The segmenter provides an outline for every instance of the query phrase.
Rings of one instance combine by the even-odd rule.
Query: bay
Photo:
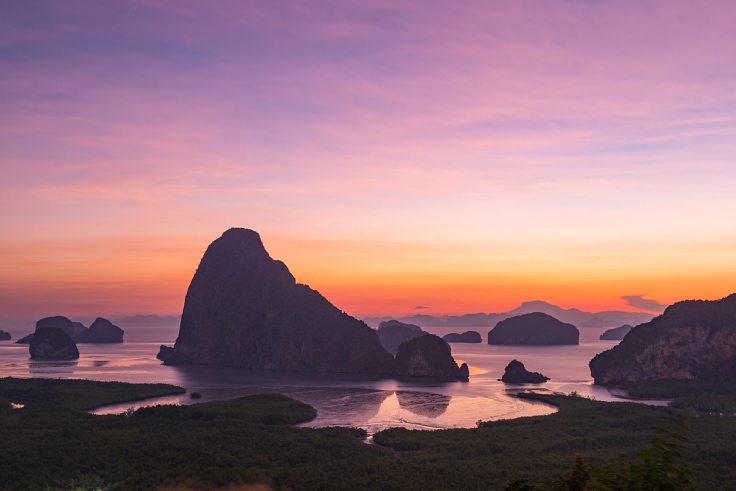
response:
[[[554,407],[512,397],[519,390],[530,389],[577,394],[605,401],[621,401],[605,388],[593,385],[587,363],[593,356],[615,345],[617,341],[599,341],[603,328],[581,328],[580,345],[550,346],[504,346],[457,343],[451,344],[453,355],[458,362],[468,363],[471,373],[469,382],[446,381],[424,378],[401,378],[389,379],[371,376],[264,371],[222,367],[169,367],[155,358],[161,344],[172,345],[179,329],[174,326],[168,328],[126,329],[124,344],[79,344],[80,359],[72,362],[30,361],[27,345],[0,342],[0,376],[68,378],[137,383],[169,383],[187,388],[187,394],[109,406],[93,411],[99,414],[123,412],[127,409],[156,403],[183,404],[230,398],[259,393],[279,392],[312,405],[319,411],[317,418],[303,425],[314,427],[339,425],[365,428],[370,435],[385,428],[399,426],[414,429],[473,428],[478,420],[493,420],[549,414],[555,411]],[[552,379],[548,383],[536,385],[509,385],[498,381],[511,359],[522,361],[528,370],[540,372]],[[441,336],[450,332],[462,332],[469,328],[425,328],[425,330]],[[190,392],[200,392],[202,399],[191,400]],[[489,328],[475,328],[485,338]],[[641,401],[652,404],[664,404],[664,401]]]

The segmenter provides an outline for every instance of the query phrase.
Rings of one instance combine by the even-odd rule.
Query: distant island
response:
[[[476,331],[467,331],[462,333],[450,333],[442,337],[446,342],[451,343],[481,343],[482,339],[481,335]]]
[[[382,346],[377,332],[364,323],[337,309],[317,291],[297,282],[283,262],[271,259],[256,231],[234,227],[227,231],[207,248],[187,291],[178,337],[173,347],[162,346],[157,358],[170,365],[217,365],[272,370],[422,376],[467,378],[467,365],[464,373],[451,358],[455,370],[449,370],[446,358],[439,356],[436,341],[418,342],[416,338],[399,345],[396,359]],[[410,356],[402,356],[402,347],[410,342]]]
[[[392,321],[382,322],[377,330],[378,336],[381,344],[385,350],[394,355],[398,352],[399,346],[405,342],[420,336],[428,334],[422,330],[417,326],[411,324],[407,324],[393,320]]]
[[[123,343],[124,330],[112,324],[109,320],[98,317],[89,328],[85,327],[81,322],[72,322],[69,318],[62,316],[45,317],[37,321],[34,333],[29,334],[17,340],[15,344],[30,344],[37,331],[42,328],[53,328],[60,329],[76,343],[102,344],[109,343]]]
[[[668,307],[663,314],[649,322],[632,329],[618,345],[594,357],[589,364],[592,376],[596,384],[604,384],[669,379],[736,382],[736,293],[717,301],[692,300],[678,302]]]
[[[552,345],[579,344],[579,331],[574,325],[561,322],[550,315],[539,312],[535,312],[506,319],[497,323],[495,327],[488,333],[488,344],[521,345]]]
[[[12,336],[8,332],[1,330],[0,331],[0,341],[7,341],[11,340]]]
[[[655,315],[644,312],[608,311],[594,312],[587,312],[575,308],[565,309],[543,301],[536,300],[524,302],[518,307],[510,311],[502,313],[476,313],[460,315],[442,316],[435,316],[420,314],[396,318],[401,322],[414,324],[422,328],[441,327],[463,327],[474,328],[495,326],[498,322],[508,318],[535,312],[540,312],[552,316],[560,321],[580,327],[613,327],[625,324],[635,325],[650,321]],[[367,317],[362,320],[374,327],[392,317]]]
[[[622,340],[628,333],[633,327],[633,326],[627,324],[619,327],[607,330],[600,335],[599,340]]]

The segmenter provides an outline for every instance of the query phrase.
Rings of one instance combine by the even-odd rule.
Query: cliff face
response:
[[[736,293],[717,301],[683,301],[668,307],[663,314],[648,323],[640,325],[630,331],[619,345],[596,356],[590,362],[591,373],[596,384],[611,384],[629,381],[668,379],[708,380],[736,382]]]
[[[561,322],[553,317],[543,313],[536,312],[509,318],[498,323],[488,334],[488,344],[513,344],[544,345],[579,344],[579,332],[575,326]]]
[[[459,367],[451,355],[450,348],[444,340],[432,334],[427,334],[402,343],[399,347],[395,360],[397,375],[416,376],[447,377],[467,380],[469,376],[469,370],[466,363]]]
[[[58,359],[62,360],[69,359],[79,359],[79,353],[74,340],[61,329],[53,327],[38,327],[30,340],[29,350],[31,359]]]
[[[187,293],[178,337],[173,350],[162,349],[158,357],[170,365],[216,365],[278,370],[387,374],[393,372],[393,358],[382,347],[375,331],[362,322],[340,311],[315,290],[296,282],[285,265],[269,256],[256,232],[244,229],[230,229],[208,247],[192,280]]]

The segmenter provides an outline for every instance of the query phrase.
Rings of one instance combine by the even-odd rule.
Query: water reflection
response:
[[[432,418],[436,418],[444,413],[447,409],[451,401],[452,397],[438,394],[418,392],[398,391],[396,394],[399,406],[417,415]]]

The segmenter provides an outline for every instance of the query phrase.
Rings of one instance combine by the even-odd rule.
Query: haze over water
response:
[[[371,376],[264,371],[219,367],[174,367],[162,365],[155,357],[161,344],[172,345],[178,328],[135,329],[128,328],[124,344],[79,344],[80,360],[71,362],[38,362],[29,359],[28,346],[0,342],[0,376],[27,377],[70,378],[137,383],[170,383],[201,393],[203,398],[194,402],[188,394],[132,403],[125,403],[102,408],[96,413],[114,413],[153,403],[186,404],[258,393],[279,392],[310,404],[318,410],[317,418],[303,426],[347,425],[365,428],[371,434],[384,428],[396,426],[419,429],[474,427],[477,420],[494,420],[553,413],[553,407],[512,397],[510,393],[527,388],[578,394],[602,400],[620,401],[603,387],[593,386],[587,362],[596,354],[609,348],[618,342],[598,340],[605,328],[580,328],[580,345],[552,346],[491,346],[484,342],[477,344],[455,343],[451,345],[454,358],[470,366],[471,374],[469,382],[448,382],[425,378],[388,379]],[[498,381],[508,363],[515,358],[525,364],[528,370],[541,372],[552,379],[548,383],[536,385],[507,385]],[[445,327],[424,329],[441,336],[450,332],[461,332],[469,329]],[[489,328],[475,328],[485,340]]]

